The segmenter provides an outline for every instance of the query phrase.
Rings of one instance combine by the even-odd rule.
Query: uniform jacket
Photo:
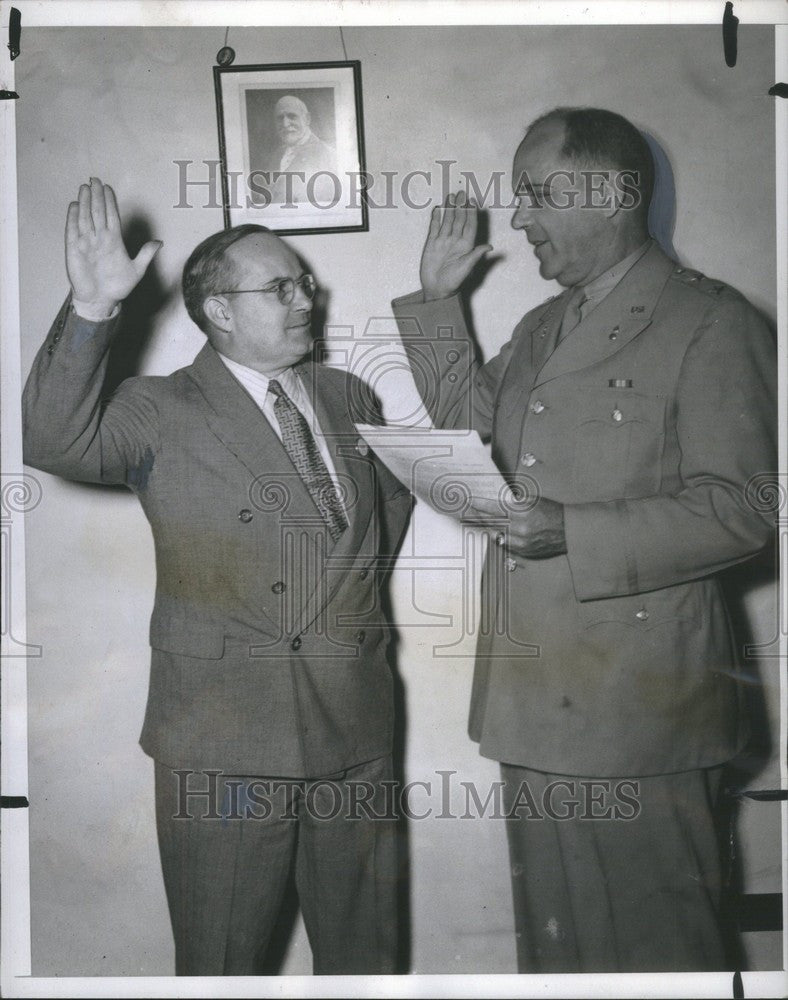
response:
[[[269,422],[208,344],[191,365],[166,376],[127,379],[107,402],[100,396],[115,320],[96,324],[79,318],[66,302],[36,359],[23,396],[25,462],[54,474],[82,481],[125,484],[137,494],[153,532],[158,582],[150,628],[152,663],[149,695],[141,743],[147,754],[169,765],[225,769],[237,773],[304,777],[328,774],[390,752],[392,730],[392,680],[385,651],[389,635],[380,606],[380,553],[394,549],[407,520],[410,498],[356,435],[354,410],[368,413],[361,383],[339,371],[305,362],[297,367],[329,443],[345,496],[349,526],[334,546],[315,505]]]
[[[605,776],[666,773],[717,764],[736,754],[747,734],[740,707],[742,683],[717,572],[758,552],[771,537],[771,525],[749,500],[747,482],[776,468],[775,351],[770,330],[746,300],[728,286],[676,265],[654,244],[613,290],[554,351],[568,291],[525,314],[502,352],[481,368],[475,363],[458,298],[425,304],[408,295],[394,306],[417,381],[438,425],[475,428],[490,441],[500,471],[539,494],[565,504],[566,555],[527,561],[491,545],[481,586],[487,624],[479,634],[469,727],[484,756],[544,771]]]

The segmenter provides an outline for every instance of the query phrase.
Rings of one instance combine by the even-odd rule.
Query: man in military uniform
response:
[[[513,177],[517,206],[511,223],[533,246],[542,277],[563,285],[562,294],[526,313],[500,354],[481,367],[475,362],[457,290],[490,246],[476,246],[476,210],[460,193],[434,212],[421,263],[422,290],[393,305],[417,380],[438,426],[473,427],[492,442],[494,460],[511,483],[521,478],[532,494],[503,523],[484,572],[483,601],[507,627],[479,637],[469,728],[483,755],[502,762],[519,965],[523,972],[712,970],[726,967],[719,917],[721,872],[713,809],[723,764],[740,750],[748,734],[740,706],[742,685],[717,572],[756,554],[770,538],[771,526],[747,503],[745,487],[754,475],[775,469],[775,353],[771,333],[753,307],[732,288],[677,265],[648,236],[647,219],[654,170],[646,141],[628,121],[606,110],[562,108],[546,114],[529,128],[515,155]],[[522,806],[564,787],[563,819],[538,818]],[[614,808],[611,799],[621,778],[628,779],[638,801],[629,811]],[[495,508],[478,500],[475,506],[492,518]]]

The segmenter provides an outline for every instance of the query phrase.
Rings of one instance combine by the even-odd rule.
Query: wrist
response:
[[[71,302],[71,306],[75,313],[82,318],[95,322],[99,322],[114,317],[117,313],[119,306],[119,302],[111,300],[83,300],[78,298],[72,294]]]

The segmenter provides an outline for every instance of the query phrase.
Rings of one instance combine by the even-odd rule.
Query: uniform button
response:
[[[521,460],[523,465],[530,467],[534,465],[537,461],[535,456],[531,453],[527,453],[523,455]]]
[[[613,341],[617,340],[620,330],[620,326],[615,326],[609,335],[609,340]]]
[[[637,619],[643,622],[647,621],[649,617],[648,611],[644,607],[635,614]]]
[[[540,399],[531,404],[531,409],[534,413],[538,414],[544,411],[545,406]]]
[[[369,573],[368,569],[364,568],[359,573],[359,577],[362,581],[368,577]]]
[[[244,508],[239,511],[238,515],[238,519],[243,523],[247,523],[251,521],[253,517],[251,510]]]
[[[616,408],[612,413],[612,417],[614,421],[619,422],[623,419],[623,415],[620,409]]]
[[[365,639],[365,630],[359,630],[356,636],[356,642],[361,645]]]
[[[282,581],[276,581],[271,588],[272,592],[276,594],[282,594],[286,589],[286,584]]]
[[[292,640],[291,645],[291,650],[298,651],[301,647],[302,643],[301,638],[298,636]]]
[[[517,564],[515,560],[511,558],[507,558],[505,564],[508,572],[513,572],[516,570]]]

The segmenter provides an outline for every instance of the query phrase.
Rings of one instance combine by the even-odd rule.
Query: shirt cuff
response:
[[[84,302],[72,297],[71,302],[71,307],[77,316],[83,319],[94,322],[103,322],[114,318],[119,314],[120,308],[120,304],[116,303],[112,311],[108,314],[105,306],[98,306],[92,303]]]

